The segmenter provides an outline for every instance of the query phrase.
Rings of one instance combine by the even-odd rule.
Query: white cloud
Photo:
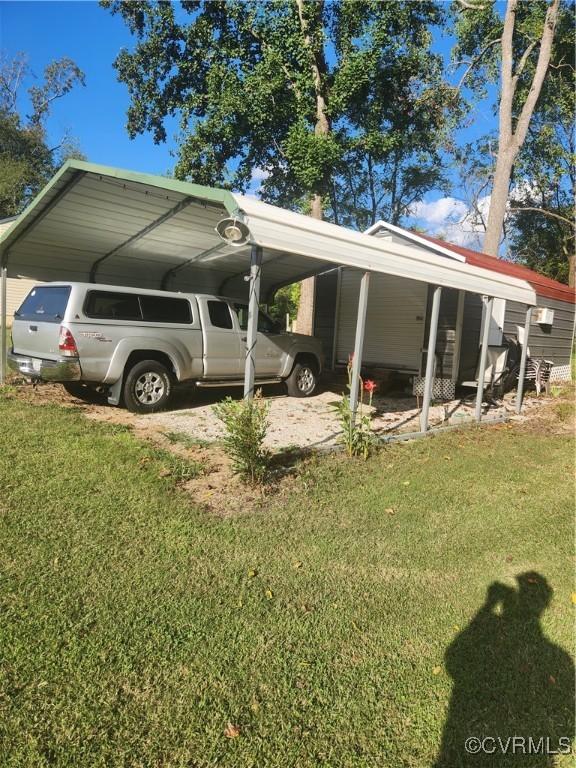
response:
[[[461,219],[467,212],[467,205],[461,200],[451,197],[444,197],[432,202],[426,202],[420,201],[413,204],[410,209],[410,214],[414,217],[424,222],[431,227],[445,224],[447,222]]]
[[[253,169],[251,176],[251,182],[261,182],[265,180],[270,176],[269,172],[265,169],[258,167]]]
[[[481,249],[484,235],[484,225],[482,221],[486,221],[490,202],[490,195],[479,198],[477,205],[479,213],[471,209],[465,201],[449,196],[430,202],[418,202],[411,206],[410,213],[416,224],[424,228],[431,235],[441,236],[449,242],[466,247]]]

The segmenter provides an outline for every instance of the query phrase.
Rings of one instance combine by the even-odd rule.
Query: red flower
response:
[[[374,393],[374,392],[377,387],[376,383],[372,380],[366,380],[364,383],[364,390],[369,393]]]

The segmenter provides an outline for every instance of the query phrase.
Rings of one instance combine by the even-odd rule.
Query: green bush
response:
[[[219,420],[223,422],[225,429],[223,444],[226,451],[232,460],[234,470],[245,482],[256,484],[264,482],[267,476],[269,467],[269,454],[263,446],[268,426],[269,405],[263,398],[259,389],[253,399],[235,400],[229,397],[212,408]]]

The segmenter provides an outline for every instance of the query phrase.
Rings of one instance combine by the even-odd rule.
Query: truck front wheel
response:
[[[289,377],[286,380],[286,384],[289,395],[293,397],[307,397],[312,395],[316,388],[318,381],[318,375],[315,368],[307,362],[296,362]]]
[[[166,367],[155,360],[145,360],[135,364],[126,374],[123,389],[124,404],[132,412],[145,414],[152,413],[162,410],[168,405],[172,392],[172,378]]]

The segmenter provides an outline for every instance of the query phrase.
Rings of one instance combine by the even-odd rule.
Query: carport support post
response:
[[[249,399],[253,398],[254,394],[255,364],[255,350],[257,339],[258,318],[260,294],[260,281],[262,258],[262,248],[252,244],[251,252],[249,301],[248,308],[248,320],[246,340],[246,351],[244,385],[244,398]]]
[[[0,346],[0,384],[4,385],[7,374],[7,268],[3,265],[0,270]]]
[[[353,356],[350,395],[350,408],[353,424],[355,421],[356,414],[359,396],[360,377],[365,330],[366,315],[368,299],[370,272],[364,272],[361,280],[357,314],[357,320],[354,351]]]
[[[436,342],[441,296],[442,290],[440,286],[434,288],[430,320],[429,335],[427,349],[427,353],[423,400],[422,409],[420,416],[420,424],[422,432],[426,432],[428,428],[428,419],[430,403],[431,403],[434,377]]]
[[[482,412],[482,405],[485,382],[485,374],[488,348],[489,334],[492,315],[493,297],[482,297],[485,304],[484,319],[482,330],[482,337],[480,359],[478,375],[475,415],[476,422],[481,422]]]
[[[517,389],[515,408],[517,414],[521,413],[523,397],[524,382],[527,360],[528,342],[532,312],[532,307],[528,307],[526,313],[520,366]]]

